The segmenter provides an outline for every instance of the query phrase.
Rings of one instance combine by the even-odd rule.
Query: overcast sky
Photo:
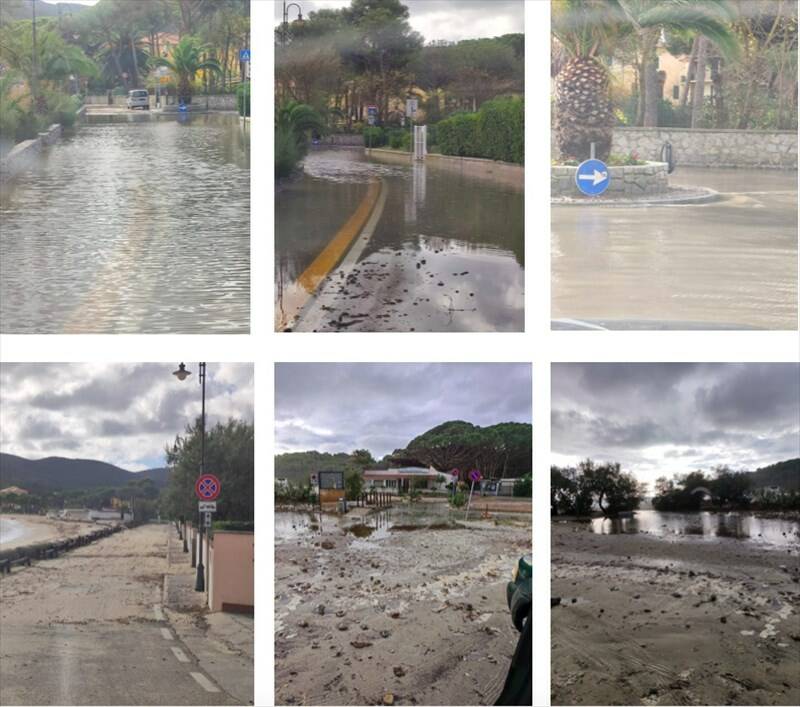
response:
[[[617,461],[643,481],[650,483],[659,476],[711,468],[722,463],[736,470],[749,470],[800,455],[800,365],[794,364],[554,364],[552,371],[552,463],[559,465],[573,464],[586,456],[599,461]]]
[[[0,451],[34,459],[52,456],[101,460],[134,471],[164,466],[164,448],[201,412],[201,397],[197,363],[186,363],[192,375],[181,383],[171,374],[178,366],[174,363],[129,364],[0,364]],[[253,368],[251,364],[209,364],[206,389],[207,427],[232,417],[253,422]]]
[[[524,33],[524,0],[402,0],[410,12],[409,22],[413,29],[421,33],[427,42],[438,40],[456,41],[469,38],[492,37],[510,33]],[[305,17],[312,11],[326,8],[334,9],[350,5],[350,0],[306,0],[300,2]],[[275,21],[279,24],[282,20],[282,2],[275,2]],[[289,14],[290,22],[297,17],[297,8],[291,7]]]
[[[463,420],[482,426],[505,422],[531,422],[531,368],[528,364],[276,364],[275,396],[276,453],[316,450],[322,452],[350,452],[359,448],[369,449],[377,459],[408,444],[414,437],[441,423],[452,420]]]

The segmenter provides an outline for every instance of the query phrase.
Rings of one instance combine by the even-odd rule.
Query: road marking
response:
[[[164,621],[165,619],[160,605],[154,605],[153,608],[156,620],[157,621]]]
[[[168,629],[166,628],[161,628],[160,630],[163,638],[166,640],[172,640],[172,635]]]
[[[183,651],[179,648],[175,647],[171,647],[172,652],[176,657],[178,661],[182,663],[186,663],[190,662],[189,659]]]
[[[387,198],[388,190],[385,186],[382,186],[378,200],[358,239],[346,255],[336,271],[339,275],[337,282],[341,283],[346,282],[347,278],[351,273],[372,237],[383,212]],[[318,329],[322,324],[327,314],[322,308],[322,296],[324,292],[324,287],[318,297],[310,302],[298,315],[295,327],[295,331],[313,331]]]
[[[362,230],[373,212],[380,195],[385,191],[385,186],[379,179],[370,183],[366,194],[354,212],[314,260],[283,295],[276,308],[276,330],[280,331],[292,325],[296,318],[313,294],[345,254],[353,241]]]
[[[206,676],[201,673],[194,672],[190,672],[190,674],[201,687],[208,692],[217,693],[221,691],[214,685],[209,680]]]

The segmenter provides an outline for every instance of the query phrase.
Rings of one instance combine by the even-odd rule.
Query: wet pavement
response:
[[[388,165],[366,159],[360,150],[319,150],[306,157],[304,177],[283,186],[276,199],[276,308],[281,311],[283,295],[358,206],[371,182],[380,181],[386,198],[373,234],[349,270],[335,270],[317,292],[316,312],[303,316],[296,330],[343,331],[522,331],[524,323],[524,198],[522,192],[509,186],[463,176],[423,165]]]
[[[645,511],[636,511],[634,518],[594,518],[591,525],[593,532],[601,534],[628,534],[643,533],[663,538],[677,540],[693,537],[714,542],[726,538],[783,547],[793,547],[800,550],[800,522],[781,518],[766,518],[747,513],[725,513],[701,512],[692,513]]]
[[[249,253],[249,134],[236,115],[207,114],[180,119],[85,125],[43,153],[41,159],[5,189],[0,199],[3,228],[0,238],[0,320],[2,333],[246,333],[249,329],[250,260]]]
[[[551,213],[552,231],[552,319],[568,319],[599,323],[606,328],[729,328],[794,329],[797,325],[797,172],[762,170],[721,170],[679,167],[669,180],[675,186],[704,186],[721,192],[722,200],[710,204],[636,207],[553,206]]]

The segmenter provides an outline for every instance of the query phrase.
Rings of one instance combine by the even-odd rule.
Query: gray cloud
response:
[[[724,464],[736,469],[751,469],[784,459],[800,455],[800,365],[767,363],[727,364],[652,364],[648,363],[588,364],[553,364],[551,433],[554,463],[571,463],[583,457],[619,461],[645,481],[652,482],[656,477]]]
[[[520,0],[440,0],[403,0],[403,4],[409,8],[410,17],[409,21],[413,29],[421,33],[427,42],[438,40],[456,41],[469,38],[500,36],[509,33],[520,33],[524,31],[524,2]],[[307,0],[300,3],[306,16],[315,11],[322,9],[334,9],[351,5],[349,0]],[[276,23],[280,23],[282,19],[282,5],[276,1],[274,15]],[[291,8],[290,21],[296,17],[296,8]]]
[[[348,452],[358,448],[367,448],[379,457],[407,444],[412,438],[447,420],[460,419],[480,425],[488,425],[508,421],[531,422],[531,366],[526,364],[304,364],[283,363],[276,365],[276,452],[315,450],[334,452]]]
[[[194,372],[187,381],[179,382],[171,374],[176,367],[174,363],[53,364],[3,363],[0,368],[0,450],[30,458],[49,456],[77,456],[105,461],[133,470],[164,464],[164,447],[200,414],[201,400],[196,364],[186,366]],[[233,417],[253,421],[253,368],[251,364],[209,364],[206,399],[208,425]]]

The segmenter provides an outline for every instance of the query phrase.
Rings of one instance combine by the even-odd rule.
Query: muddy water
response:
[[[637,511],[633,518],[606,519],[602,518],[593,519],[591,526],[593,531],[600,534],[628,534],[643,533],[671,540],[678,540],[694,537],[708,541],[717,541],[721,538],[730,538],[777,546],[800,547],[800,522],[776,518],[765,518],[746,513],[717,513],[707,512],[689,513],[646,511]]]
[[[701,205],[624,208],[555,206],[552,210],[552,317],[599,321],[609,328],[630,328],[645,319],[654,329],[659,325],[682,327],[700,324],[792,330],[797,324],[797,173],[765,170],[715,170],[680,168],[669,178],[674,185],[711,187],[724,195],[722,201]]]
[[[206,115],[186,119],[89,125],[47,150],[28,172],[19,176],[0,198],[2,229],[0,240],[0,315],[3,333],[199,333],[246,332],[249,328],[249,139],[236,116]]]
[[[514,188],[419,165],[388,165],[368,160],[360,150],[313,151],[305,160],[305,176],[281,189],[276,198],[276,295],[279,309],[281,294],[308,265],[354,211],[371,181],[382,180],[387,192],[386,203],[376,229],[346,285],[326,307],[329,314],[320,330],[521,331],[524,317],[524,196]]]

